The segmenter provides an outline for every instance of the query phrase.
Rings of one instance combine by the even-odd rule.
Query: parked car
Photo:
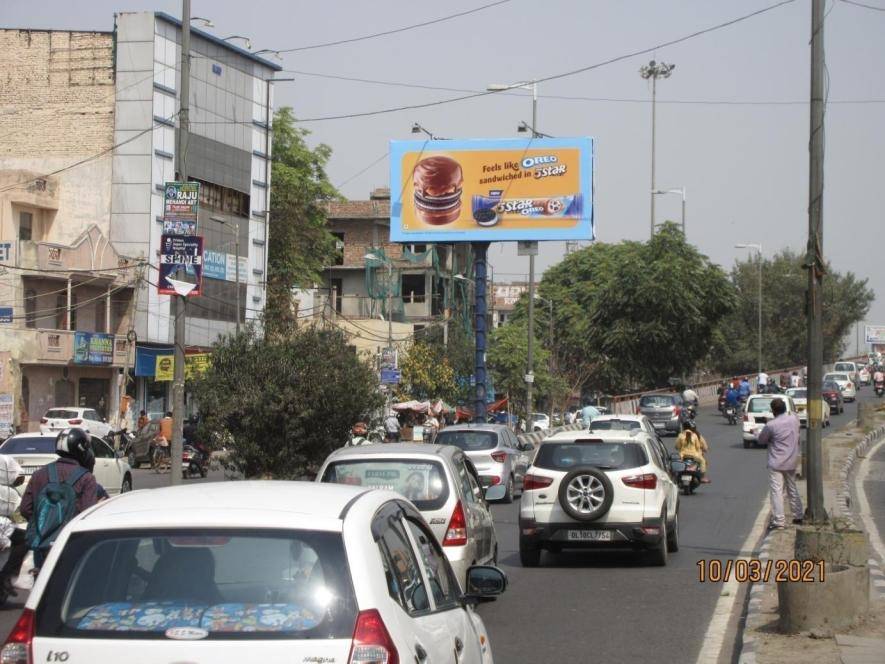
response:
[[[841,389],[838,384],[832,381],[825,381],[822,386],[822,397],[829,405],[832,411],[841,414],[844,412],[844,400]]]
[[[793,402],[796,407],[797,413],[801,426],[807,426],[808,413],[807,412],[807,388],[791,388],[786,390],[786,394],[792,398]],[[821,399],[822,413],[822,422],[824,427],[830,426],[830,422],[831,408],[828,402],[823,398]]]
[[[39,468],[59,458],[56,452],[56,434],[28,433],[11,436],[0,447],[0,453],[11,456],[21,465],[27,481],[18,488],[22,494],[32,474]],[[97,481],[111,495],[131,491],[133,487],[131,468],[125,459],[121,459],[105,441],[92,434],[91,439],[92,450],[95,456],[95,465],[93,473]]]
[[[856,398],[856,389],[855,384],[847,373],[832,372],[824,375],[823,380],[824,383],[830,381],[837,383],[841,390],[844,401],[854,401]]]
[[[455,446],[397,443],[338,449],[327,458],[317,476],[317,482],[342,484],[395,491],[411,501],[421,513],[442,546],[459,582],[466,589],[468,569],[475,564],[497,564],[498,542],[491,513],[485,501],[475,472],[465,454]]]
[[[744,448],[758,445],[758,436],[767,422],[774,418],[771,408],[771,402],[777,398],[783,400],[787,408],[786,412],[797,416],[796,407],[791,397],[787,395],[756,394],[749,396],[743,408],[742,427],[742,435]]]
[[[859,382],[858,375],[858,364],[852,361],[839,361],[834,364],[833,372],[838,373],[846,373],[851,381],[856,384]]]
[[[135,432],[124,451],[124,456],[127,457],[129,465],[133,468],[137,468],[141,465],[147,463],[151,463],[156,437],[159,436],[161,419],[154,419],[149,421],[146,425],[139,430]]]
[[[532,413],[532,425],[526,430],[535,431],[548,431],[551,427],[551,423],[548,414],[544,413]]]
[[[61,652],[71,661],[206,662],[229,664],[255,660],[267,664],[299,662],[435,662],[458,661],[467,664],[492,663],[488,633],[474,606],[481,598],[497,596],[506,589],[506,575],[495,567],[479,566],[467,571],[467,593],[462,593],[440,546],[417,509],[395,492],[297,482],[255,481],[170,487],[134,493],[99,504],[76,517],[59,536],[27,600],[24,611],[0,651],[5,662],[54,661]]]
[[[464,424],[451,426],[439,431],[434,443],[441,445],[452,445],[462,450],[473,465],[476,470],[483,488],[499,485],[503,485],[505,489],[501,498],[504,503],[511,503],[518,487],[521,491],[524,474],[535,448],[531,443],[521,444],[514,433],[508,427],[501,425]]]
[[[643,415],[647,417],[656,430],[676,435],[681,431],[681,417],[683,406],[683,400],[680,394],[649,394],[641,396],[636,412],[637,415]]]
[[[550,437],[542,442],[526,476],[524,493],[520,501],[519,532],[520,561],[524,567],[535,567],[540,563],[542,550],[557,552],[567,548],[596,549],[625,548],[644,551],[653,565],[667,565],[668,553],[678,550],[678,522],[679,492],[669,473],[668,464],[650,435],[640,430],[633,431],[565,432]]]
[[[42,433],[57,434],[66,429],[73,427],[78,427],[101,438],[106,437],[112,429],[105,419],[101,417],[95,409],[72,406],[70,407],[59,407],[48,409],[41,419],[39,428]]]

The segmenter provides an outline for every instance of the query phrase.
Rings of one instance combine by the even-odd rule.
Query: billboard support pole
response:
[[[475,384],[475,395],[474,422],[483,423],[487,420],[486,399],[486,348],[487,326],[487,302],[486,291],[488,242],[474,242],[472,246],[474,254],[475,304],[475,364],[474,368]]]

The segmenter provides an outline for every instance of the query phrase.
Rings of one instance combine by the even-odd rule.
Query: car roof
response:
[[[629,421],[642,422],[647,419],[644,415],[628,414],[603,414],[593,419],[593,422],[602,421],[618,420],[625,421]]]
[[[664,397],[681,397],[680,393],[673,392],[669,392],[663,393],[655,392],[653,393],[648,393],[640,395],[640,399],[648,397],[655,397],[659,396]]]
[[[441,429],[439,433],[450,431],[466,431],[471,430],[500,432],[509,428],[506,424],[483,423],[466,423],[448,426],[443,429]]]
[[[47,412],[51,410],[88,410],[86,409],[92,410],[91,408],[79,406],[55,406],[50,408],[46,408]]]
[[[611,430],[593,431],[581,430],[565,431],[554,434],[542,440],[541,444],[552,443],[573,442],[577,440],[598,439],[604,442],[617,443],[639,442],[647,438],[648,434],[640,429],[633,429],[629,431],[619,430]]]
[[[57,438],[58,434],[56,433],[44,433],[41,431],[36,431],[34,432],[28,432],[16,434],[6,439],[7,440],[16,440],[26,438],[40,437],[49,439],[53,439]]]
[[[344,517],[351,506],[371,493],[372,500],[401,498],[399,494],[347,485],[267,480],[249,480],[191,484],[128,492],[98,504],[75,519],[70,525],[74,531],[141,528],[192,527],[309,528],[319,530],[341,531]]]
[[[459,448],[449,445],[441,445],[422,443],[379,443],[370,445],[363,445],[341,448],[329,455],[328,460],[336,460],[347,457],[386,456],[450,456],[458,452]]]

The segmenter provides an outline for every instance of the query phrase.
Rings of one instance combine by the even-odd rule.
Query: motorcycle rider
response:
[[[12,584],[14,579],[18,576],[22,563],[28,552],[28,547],[24,530],[15,527],[11,520],[14,513],[18,508],[21,500],[18,493],[14,487],[23,483],[25,478],[21,467],[13,457],[6,455],[0,455],[0,520],[3,524],[3,538],[8,539],[9,555],[5,564],[0,572],[0,583],[2,583],[2,591],[5,595],[16,596],[17,592]]]
[[[885,372],[884,374],[881,366],[877,366],[876,370],[873,376],[873,380],[874,388],[877,392],[885,386]]]
[[[706,470],[707,466],[704,454],[708,451],[708,445],[704,438],[697,431],[696,423],[692,419],[684,424],[683,430],[679,435],[675,444],[676,451],[678,452],[683,460],[688,457],[696,459],[702,476],[701,483],[710,483],[710,481],[706,476]]]
[[[699,402],[699,398],[697,392],[692,389],[691,386],[687,386],[682,393],[682,398],[686,405],[692,405],[697,406]]]
[[[368,437],[368,428],[365,422],[360,421],[354,424],[351,431],[351,437],[347,445],[348,447],[365,445],[370,444]]]
[[[741,401],[745,401],[749,396],[751,392],[751,387],[748,379],[746,376],[741,379],[739,386],[739,393]]]

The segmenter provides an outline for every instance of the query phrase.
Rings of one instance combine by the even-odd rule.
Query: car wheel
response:
[[[558,499],[563,510],[573,519],[584,522],[592,521],[606,514],[610,508],[613,500],[613,488],[611,482],[604,472],[597,468],[590,466],[576,468],[566,474],[561,481],[558,492]]]
[[[509,504],[513,503],[514,489],[514,483],[512,475],[508,477],[505,494],[502,499],[502,503]]]
[[[520,540],[519,550],[521,566],[531,568],[538,567],[540,563],[541,551],[539,547],[530,545],[521,541]]]
[[[678,535],[678,511],[672,521],[668,529],[666,543],[667,541],[667,550],[670,552],[676,552],[679,550]]]
[[[668,540],[669,536],[667,527],[666,512],[662,518],[661,527],[661,536],[660,540],[654,547],[649,549],[648,554],[648,562],[654,566],[666,566],[668,561]]]
[[[131,469],[137,469],[139,466],[136,455],[134,450],[130,449],[130,450],[127,456],[127,460],[129,465]]]
[[[745,440],[744,439],[743,444],[744,449],[749,449],[751,445],[750,441]]]
[[[121,486],[121,493],[125,493],[132,490],[132,481],[130,476],[126,475]]]

